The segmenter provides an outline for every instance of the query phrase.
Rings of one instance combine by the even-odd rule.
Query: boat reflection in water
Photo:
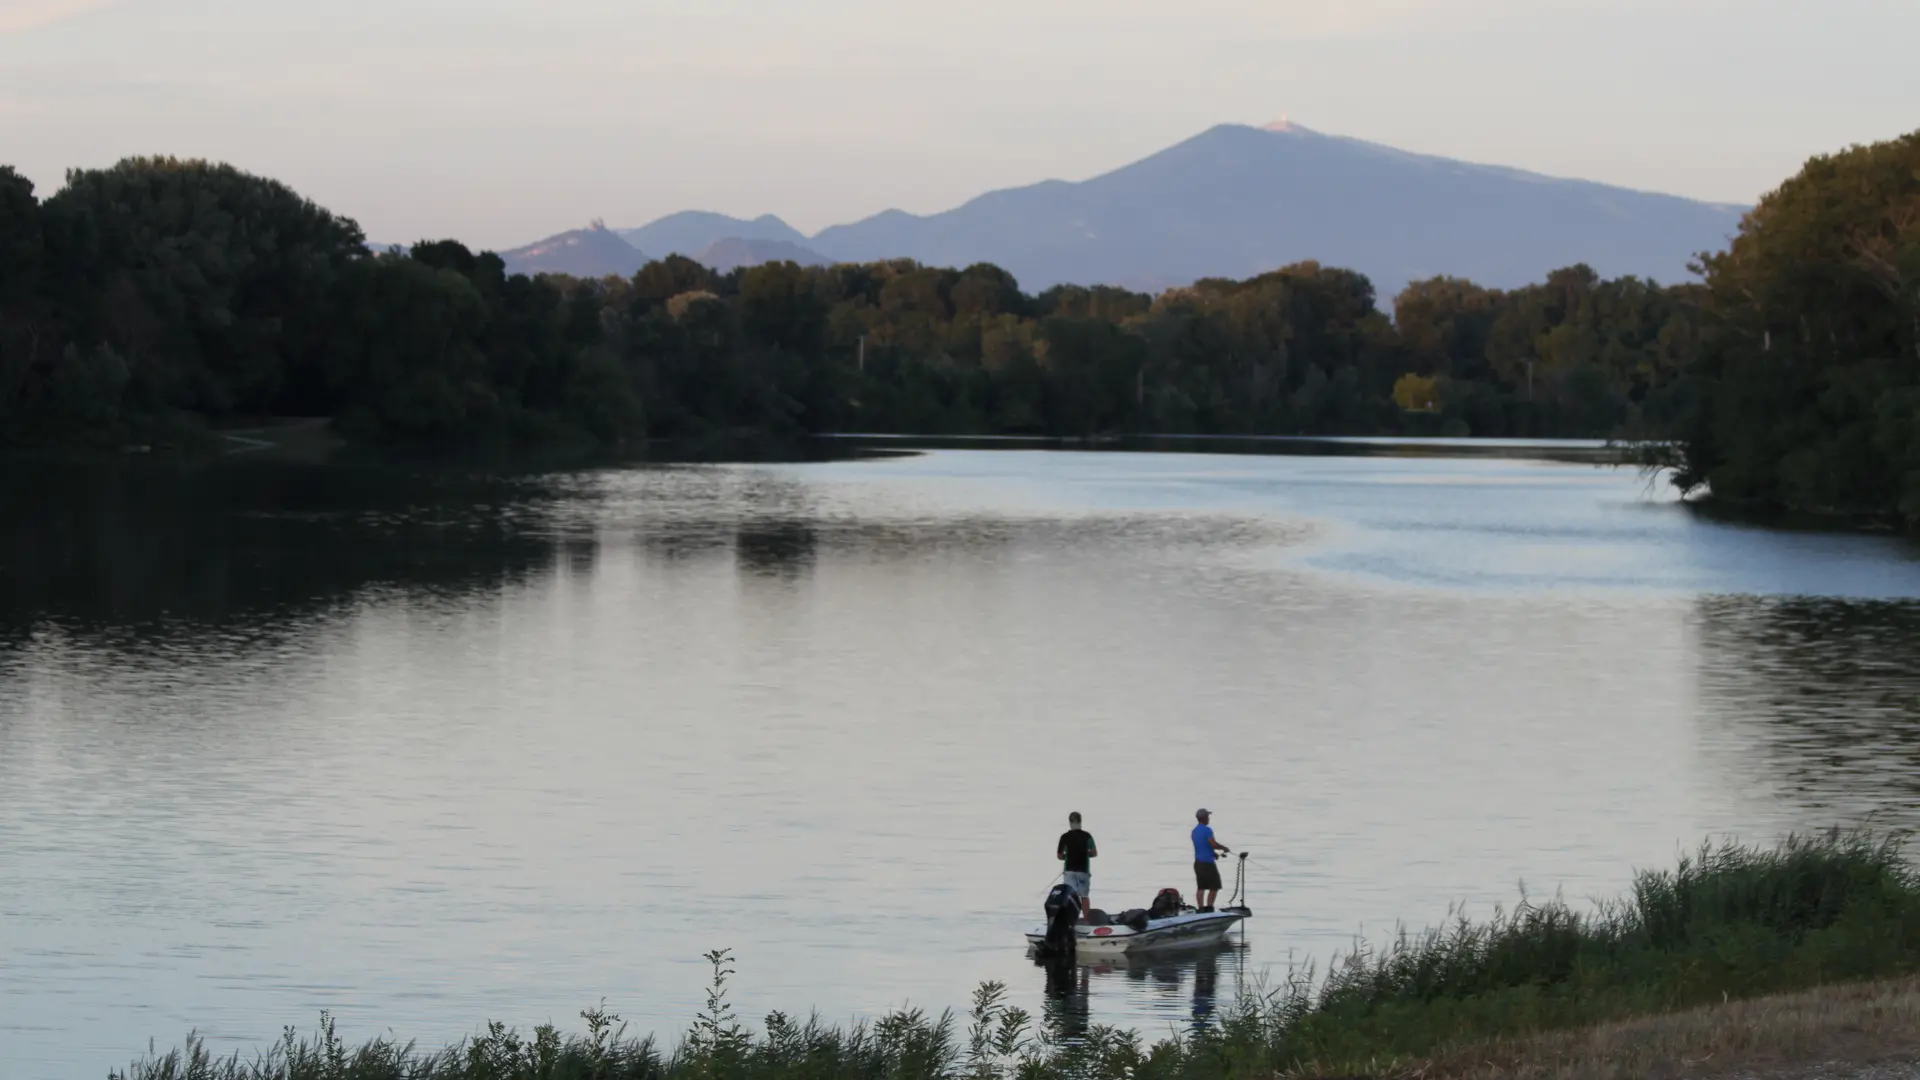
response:
[[[1148,1040],[1204,1031],[1244,990],[1248,949],[1236,938],[1220,944],[1159,954],[1081,957],[1079,962],[1035,959],[1045,978],[1044,1021],[1056,1037],[1070,1042],[1084,1038],[1097,1021],[1098,1002],[1113,1005],[1113,1013],[1139,1016],[1142,1006],[1157,1016],[1165,1016],[1165,1029],[1148,1026],[1141,1033]]]

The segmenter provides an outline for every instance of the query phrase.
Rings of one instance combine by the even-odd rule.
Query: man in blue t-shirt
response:
[[[1196,906],[1200,912],[1211,912],[1222,883],[1216,860],[1216,853],[1226,853],[1230,850],[1215,838],[1210,825],[1210,812],[1203,808],[1196,812],[1197,824],[1191,834],[1195,856],[1196,890]]]

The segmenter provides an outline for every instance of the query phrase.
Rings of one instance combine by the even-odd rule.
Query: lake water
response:
[[[1894,538],[1762,530],[1707,521],[1631,470],[1500,458],[1115,453],[993,449],[811,464],[636,467],[518,476],[254,465],[195,472],[16,469],[0,495],[0,1074],[87,1078],[197,1028],[223,1049],[259,1047],[330,1009],[345,1033],[455,1041],[490,1019],[569,1026],[596,1001],[671,1042],[702,1002],[707,948],[735,950],[734,1002],[749,1019],[775,1008],[841,1021],[902,1006],[961,1007],[977,982],[998,978],[1026,1008],[1165,1034],[1239,989],[1372,936],[1534,893],[1603,898],[1710,835],[1760,840],[1831,823],[1920,824],[1920,557]],[[1075,808],[1098,839],[1095,902],[1141,907],[1165,884],[1191,892],[1187,831],[1204,804],[1225,843],[1254,852],[1245,947],[1156,966],[1089,968],[1052,993],[1020,947],[1054,873],[1053,842]]]

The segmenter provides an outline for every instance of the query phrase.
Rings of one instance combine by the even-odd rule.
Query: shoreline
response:
[[[1184,1035],[1148,1044],[1139,1033],[1106,1025],[1069,1025],[1049,1008],[1040,1019],[1007,1004],[1005,983],[982,983],[965,1013],[898,1011],[842,1029],[771,1013],[758,1030],[742,1022],[727,999],[734,957],[723,948],[704,955],[713,970],[704,1003],[676,1045],[632,1035],[604,1007],[581,1012],[588,1034],[568,1037],[546,1024],[526,1038],[501,1024],[435,1053],[387,1036],[353,1049],[340,1042],[326,1013],[316,1037],[302,1041],[293,1034],[251,1060],[214,1058],[194,1036],[184,1049],[140,1059],[113,1080],[391,1080],[544,1080],[580,1075],[613,1080],[1254,1080],[1367,1077],[1383,1080],[1613,1080],[1624,1077],[1812,1079],[1851,1075],[1888,1061],[1912,1061],[1920,1043],[1920,875],[1895,838],[1836,831],[1784,840],[1777,847],[1705,846],[1667,870],[1639,872],[1620,901],[1577,912],[1560,899],[1497,911],[1480,923],[1463,919],[1336,957],[1321,976],[1313,967],[1290,969],[1274,989],[1244,994]],[[307,1062],[338,1062],[333,1071],[306,1071]]]
[[[1920,1080],[1920,976],[1908,975],[1728,1001],[1669,1012],[1657,1012],[1514,1038],[1467,1042],[1419,1057],[1372,1063],[1242,1070],[1231,1067],[1201,1075],[1247,1080],[1687,1080]],[[377,1080],[428,1075],[466,1080],[541,1080],[575,1073],[515,1067],[509,1047],[531,1049],[547,1039],[558,1062],[567,1048],[590,1047],[596,1034],[605,1036],[597,1053],[606,1077],[657,1079],[726,1075],[688,1062],[717,1029],[698,1018],[679,1046],[663,1053],[655,1035],[625,1042],[619,1016],[589,1008],[586,1039],[557,1043],[553,1028],[542,1026],[526,1040],[497,1024],[435,1055],[418,1054],[412,1045],[376,1040],[357,1049],[340,1044],[325,1013],[311,1045],[289,1040],[250,1059],[236,1053],[224,1059],[209,1054],[194,1035],[184,1048],[109,1073],[110,1080],[305,1080],[309,1073],[285,1065],[325,1058],[363,1063],[363,1069],[317,1074],[333,1080]],[[1147,1058],[1199,1049],[1209,1057],[1231,1044],[1212,1034],[1180,1049],[1171,1040],[1142,1048]],[[1097,1029],[1076,1046],[1054,1045],[1055,1067],[1114,1040],[1114,1031]],[[889,1072],[893,1080],[976,1080],[966,1071]],[[985,1075],[1004,1079],[1086,1075],[1043,1068]],[[726,1003],[724,979],[718,983],[718,1030],[737,1023]],[[868,1038],[870,1029],[862,1024],[849,1032],[828,1032],[828,1040]],[[439,1059],[427,1073],[406,1068],[398,1058],[410,1055],[416,1066]],[[981,1022],[978,994],[975,1011],[945,1020]],[[784,1076],[783,1071],[742,1070],[738,1075]],[[750,1047],[756,1034],[740,1027],[743,1049]],[[999,1022],[1009,1012],[990,1008],[985,1018]],[[1152,1072],[1136,1066],[1109,1080]],[[489,1067],[469,1072],[459,1066],[485,1060]],[[198,1061],[200,1072],[181,1068]]]

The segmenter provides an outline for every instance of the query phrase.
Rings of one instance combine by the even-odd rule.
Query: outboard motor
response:
[[[1060,958],[1072,958],[1075,953],[1075,925],[1080,917],[1080,898],[1074,889],[1064,883],[1053,886],[1043,906],[1047,919],[1047,929],[1044,942],[1039,951],[1043,957]]]

